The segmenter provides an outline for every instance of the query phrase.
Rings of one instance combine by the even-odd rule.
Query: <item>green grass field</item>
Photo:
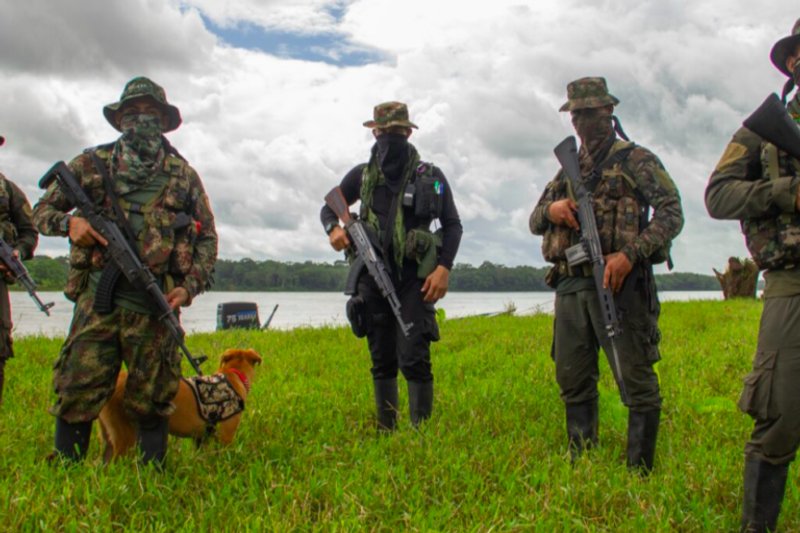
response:
[[[433,355],[436,390],[433,419],[419,431],[410,428],[401,384],[401,429],[389,437],[376,437],[367,347],[346,329],[302,329],[286,332],[240,332],[192,335],[187,345],[195,352],[213,355],[205,367],[210,372],[223,349],[252,346],[264,356],[237,438],[228,449],[214,444],[198,451],[187,441],[171,440],[166,473],[140,469],[132,458],[104,467],[95,430],[88,462],[65,470],[42,462],[52,445],[53,419],[46,411],[51,399],[50,370],[61,341],[42,338],[18,338],[15,357],[7,366],[6,400],[0,409],[0,530],[286,531],[290,530],[549,531],[737,531],[740,511],[743,447],[752,422],[736,409],[741,379],[750,369],[761,305],[758,301],[665,303],[662,315],[662,360],[658,365],[665,403],[654,474],[646,480],[628,472],[624,465],[627,412],[620,403],[607,365],[602,365],[600,446],[571,467],[566,448],[563,405],[558,395],[550,353],[552,316],[474,318],[445,321]],[[779,525],[786,531],[800,530],[797,482],[791,476]]]

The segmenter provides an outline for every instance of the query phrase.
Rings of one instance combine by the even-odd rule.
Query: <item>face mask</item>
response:
[[[385,176],[389,179],[398,179],[408,159],[408,141],[405,135],[394,133],[384,133],[376,138],[377,149],[376,153],[378,163]]]
[[[800,59],[796,61],[795,62],[794,67],[792,73],[792,77],[795,83],[795,85],[800,86]]]
[[[572,117],[572,122],[577,134],[581,140],[582,147],[590,154],[594,154],[603,146],[605,141],[613,134],[613,128],[611,115],[608,110],[601,108],[596,109],[580,110],[579,112],[575,112]]]
[[[121,116],[120,127],[123,133],[122,140],[125,146],[145,159],[155,157],[161,147],[161,135],[162,131],[161,120],[158,115],[140,113],[138,114],[132,113]]]

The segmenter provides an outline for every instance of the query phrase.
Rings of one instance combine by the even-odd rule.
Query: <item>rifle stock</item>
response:
[[[99,232],[108,242],[105,253],[107,259],[134,287],[148,295],[160,321],[165,325],[178,346],[198,375],[203,375],[199,365],[204,361],[205,357],[194,358],[184,343],[185,333],[178,319],[149,268],[142,263],[137,253],[127,241],[119,227],[105,216],[100,208],[89,198],[77,179],[64,162],[60,160],[40,180],[39,186],[45,190],[53,181],[57,182],[69,202],[77,208],[95,230]]]
[[[792,118],[784,105],[775,93],[771,93],[764,101],[748,118],[744,120],[743,125],[765,140],[796,159],[800,159],[800,129],[797,124]]]

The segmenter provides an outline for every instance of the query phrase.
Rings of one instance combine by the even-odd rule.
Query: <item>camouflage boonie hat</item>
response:
[[[608,92],[606,81],[603,77],[584,77],[569,83],[567,86],[568,101],[559,108],[560,112],[591,108],[603,107],[609,105],[615,105],[619,104],[619,100]]]
[[[374,107],[373,120],[367,121],[362,124],[366,127],[373,129],[382,129],[397,126],[411,128],[418,128],[415,124],[410,121],[408,111],[406,104],[399,102],[385,102]]]
[[[116,112],[123,107],[125,103],[138,99],[147,98],[153,101],[162,111],[165,115],[167,120],[167,125],[164,129],[164,133],[177,129],[182,121],[178,108],[169,104],[166,99],[165,92],[163,88],[148,78],[144,77],[136,77],[127,83],[121,95],[119,102],[112,103],[105,106],[103,110],[104,115],[108,122],[117,130],[121,131],[118,120],[116,118]]]
[[[792,75],[786,67],[786,59],[794,50],[800,42],[800,18],[795,22],[790,35],[779,40],[773,47],[770,54],[770,58],[774,66],[784,74],[791,77]]]

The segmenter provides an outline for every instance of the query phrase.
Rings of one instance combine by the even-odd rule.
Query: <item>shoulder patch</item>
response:
[[[730,166],[735,164],[743,159],[748,157],[748,150],[746,146],[737,142],[730,142],[721,157],[716,167],[715,171],[721,171]]]

